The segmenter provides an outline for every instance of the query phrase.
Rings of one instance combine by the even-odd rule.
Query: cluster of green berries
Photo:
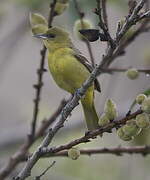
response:
[[[117,130],[117,133],[120,138],[121,139],[125,141],[129,141],[131,140],[141,132],[141,130],[142,130],[146,129],[150,127],[150,98],[143,94],[139,94],[136,98],[136,103],[140,105],[143,112],[142,114],[137,115],[135,119],[132,119],[126,122],[126,124]]]
[[[116,118],[118,113],[117,112],[116,104],[110,99],[108,99],[105,103],[104,109],[104,113],[101,115],[98,124],[99,122],[99,126],[104,126],[106,125]]]
[[[30,23],[32,32],[34,35],[39,34],[45,33],[48,29],[48,23],[45,17],[38,13],[30,13]],[[69,5],[69,0],[57,0],[54,10],[54,15],[56,16],[60,15],[66,10]]]

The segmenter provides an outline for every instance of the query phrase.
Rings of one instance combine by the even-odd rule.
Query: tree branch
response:
[[[84,39],[84,41],[87,47],[90,57],[91,62],[93,67],[95,67],[95,62],[93,52],[92,53],[92,48],[90,42],[86,39]],[[85,15],[85,13],[80,10],[79,5],[77,0],[73,0],[75,5],[75,8],[78,14],[81,21],[82,29],[83,27],[83,19]]]
[[[41,157],[41,158],[57,156],[63,156],[65,151],[65,153],[68,152],[63,150],[67,150],[75,146],[83,143],[87,143],[91,141],[91,139],[95,139],[97,137],[95,136],[101,135],[102,137],[103,133],[108,133],[112,132],[112,129],[117,128],[123,125],[128,121],[136,117],[137,115],[142,113],[142,111],[141,110],[137,110],[137,111],[133,113],[126,116],[126,117],[116,121],[111,122],[107,125],[99,128],[100,129],[95,130],[85,133],[85,135],[77,139],[73,140],[66,144],[57,146],[58,147],[45,147],[41,148],[39,154]],[[31,154],[23,158],[22,161],[27,161],[27,160],[29,156],[33,156],[33,154]],[[101,153],[108,153],[106,152],[105,152],[104,148],[102,149],[100,149]],[[135,148],[133,147],[132,147],[133,149]],[[89,154],[87,153],[85,153],[85,154]],[[119,146],[118,148],[120,148]],[[82,149],[81,152],[82,153]],[[119,149],[118,150],[119,152]],[[149,149],[148,150],[149,152]],[[83,151],[84,152],[84,149]],[[92,152],[91,153],[92,155]]]
[[[33,88],[34,86],[36,92],[35,93],[34,105],[33,112],[33,117],[31,125],[31,134],[30,138],[33,139],[35,134],[37,118],[38,118],[39,108],[40,99],[42,87],[43,86],[43,82],[42,77],[43,79],[43,74],[45,71],[45,67],[44,69],[45,64],[46,48],[44,45],[41,51],[41,55],[40,66],[38,70],[37,71],[38,80],[37,78],[37,84],[33,85]],[[52,4],[51,2],[51,10],[49,14],[48,23],[48,27],[50,28],[52,26],[52,22],[54,17],[54,11],[55,5],[57,1],[58,0],[54,0]]]
[[[107,68],[105,69],[101,69],[102,71],[107,73],[120,72],[125,72],[130,68]],[[142,73],[149,74],[150,73],[150,69],[137,69],[137,71]]]
[[[80,154],[82,155],[86,155],[90,156],[96,154],[100,155],[100,154],[104,155],[102,154],[111,154],[119,156],[122,156],[124,154],[140,154],[144,156],[149,155],[150,153],[150,146],[137,146],[129,147],[125,147],[117,146],[119,147],[111,148],[104,148],[106,147],[102,148],[88,149],[80,149]],[[68,150],[65,150],[61,151],[57,153],[53,154],[49,154],[44,157],[54,157],[52,156],[61,157],[68,157]]]
[[[127,17],[125,22],[120,30],[117,34],[116,41],[116,43],[119,43],[121,39],[127,31],[131,26],[136,24],[140,19],[138,14],[141,9],[142,9],[146,0],[141,0],[136,6],[133,11],[131,15]]]
[[[40,180],[42,176],[44,176],[48,170],[54,166],[56,162],[57,161],[53,161],[50,165],[50,166],[45,169],[40,175],[35,177],[35,180]]]
[[[105,20],[102,19],[101,5],[100,0],[96,0],[97,4],[97,8],[95,13],[99,16],[99,24],[98,24],[101,29],[102,29],[104,34],[107,38],[110,45],[112,49],[115,49],[116,46],[114,41],[111,36],[108,30],[108,27],[106,23],[105,24]]]
[[[59,129],[63,127],[65,121],[72,111],[78,104],[79,101],[85,93],[87,89],[91,86],[97,76],[102,73],[101,69],[108,67],[108,66],[112,61],[113,54],[115,49],[116,49],[116,46],[109,46],[108,50],[104,56],[103,55],[102,60],[99,65],[95,67],[90,76],[85,82],[82,86],[82,87],[77,90],[72,98],[63,109],[57,123],[56,124],[53,128],[51,128],[41,144],[33,154],[28,160],[26,164],[20,173],[16,176],[15,180],[23,180],[27,177],[30,176],[31,170],[37,161],[40,159],[41,155],[43,149],[47,149],[48,146]],[[126,122],[130,116],[130,118],[132,118],[139,114],[143,112],[140,110],[133,114],[134,115],[129,116],[121,121],[116,121],[109,124],[108,126],[102,127],[98,129],[88,133],[84,136],[80,138],[73,141],[66,145],[57,147],[57,150],[55,147],[55,152],[60,150],[61,148],[61,150],[67,146],[69,148],[77,144],[83,143],[89,141],[90,138],[93,138],[98,135],[108,131],[116,126]],[[136,7],[130,17],[129,21],[126,22],[117,36],[116,35],[117,42],[119,42],[124,35],[128,30],[134,23],[133,23],[135,19],[134,14],[139,12],[138,11],[144,6],[140,5],[145,3],[142,3],[146,1],[142,0]],[[119,46],[118,43],[117,43],[118,47]],[[51,151],[53,150],[52,148]]]
[[[48,120],[43,120],[40,127],[39,128],[36,133],[34,137],[31,142],[31,137],[30,139],[28,135],[25,141],[15,154],[11,157],[7,163],[0,171],[0,180],[2,180],[10,174],[15,168],[18,164],[28,157],[29,154],[28,153],[29,148],[33,145],[34,142],[45,134],[47,129],[56,119],[59,115],[63,108],[67,102],[64,99],[60,104],[56,111],[53,114]]]
[[[72,148],[72,147],[82,143],[85,143],[90,142],[90,139],[94,139],[99,135],[103,135],[104,132],[112,132],[110,131],[114,128],[117,128],[121,125],[123,125],[128,121],[131,119],[135,118],[137,115],[143,113],[141,112],[143,111],[139,110],[134,113],[130,115],[129,115],[126,117],[117,121],[114,121],[105,126],[101,127],[98,129],[91,131],[87,133],[83,136],[68,143],[64,145],[61,145],[57,147],[46,147],[48,148],[43,147],[40,152],[40,155],[44,156],[53,154],[54,153],[60,152],[60,151]]]

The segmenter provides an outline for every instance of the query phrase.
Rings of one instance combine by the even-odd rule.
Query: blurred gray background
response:
[[[0,0],[0,167],[2,167],[12,153],[17,150],[18,145],[22,143],[30,129],[30,123],[32,119],[33,105],[33,100],[35,95],[35,91],[32,86],[37,80],[36,69],[38,68],[40,60],[40,50],[43,44],[38,40],[33,38],[30,30],[29,19],[29,12],[37,12],[42,14],[47,18],[49,9],[49,1],[31,0]],[[43,179],[88,180],[126,179],[147,180],[150,178],[149,169],[150,159],[147,155],[146,159],[139,155],[125,155],[121,157],[117,157],[113,155],[96,155],[89,157],[82,157],[77,161],[72,161],[66,158],[55,158],[56,164]],[[150,77],[140,73],[139,79],[133,81],[128,79],[124,73],[114,73],[113,75],[103,74],[98,78],[101,84],[102,90],[101,94],[96,93],[95,100],[97,111],[100,115],[103,111],[104,103],[107,98],[111,98],[116,102],[120,118],[124,116],[136,95],[150,86]],[[150,48],[150,33],[145,33],[139,37],[127,48],[126,55],[118,58],[110,67],[118,67],[126,68],[130,67],[143,68],[150,68],[150,58],[148,59]],[[69,97],[69,94],[58,88],[49,73],[48,71],[44,75],[44,86],[42,90],[42,96],[40,106],[40,112],[38,120],[39,124],[45,117],[49,117],[57,108],[61,99]],[[72,139],[79,137],[85,132],[85,127],[83,114],[80,105],[73,112],[71,116],[65,125],[65,128],[60,131],[54,141],[54,144],[58,144],[65,143]],[[55,18],[53,24],[64,28],[70,32],[73,41],[76,47],[88,58],[89,56],[86,45],[77,38],[73,33],[73,25],[78,16],[74,8],[72,0],[69,7],[65,13]],[[127,1],[123,0],[108,0],[108,17],[110,30],[114,36],[117,22],[127,14],[128,10]],[[129,145],[118,139],[115,132],[112,134],[105,134],[101,140],[100,138],[89,144],[80,147],[96,147],[124,145]],[[86,15],[86,18],[91,20],[96,28],[97,26],[97,17],[91,12],[95,5],[94,1],[83,0],[79,2]],[[101,55],[105,52],[106,44],[98,41],[91,44],[95,59],[98,64],[101,59]],[[53,159],[40,160],[38,164],[34,169],[32,176],[38,175]],[[143,137],[142,143],[148,143],[149,141]],[[142,142],[137,140],[129,144],[137,144]],[[36,147],[37,143],[31,150],[31,151]],[[47,60],[46,67],[47,69]]]

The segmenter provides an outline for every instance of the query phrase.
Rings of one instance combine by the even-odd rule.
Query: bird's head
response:
[[[33,36],[39,38],[43,39],[45,46],[49,49],[47,50],[52,51],[58,48],[65,47],[69,47],[71,43],[71,41],[69,37],[69,34],[67,32],[60,28],[56,27],[51,27],[53,28],[49,28],[46,32],[47,33],[41,34],[37,34]]]

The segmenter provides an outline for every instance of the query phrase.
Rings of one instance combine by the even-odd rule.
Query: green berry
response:
[[[142,102],[141,109],[146,113],[150,114],[150,97],[147,98]]]
[[[126,73],[127,77],[132,80],[137,79],[139,75],[139,71],[138,73],[137,69],[133,68],[129,69],[126,71]]]
[[[124,133],[126,136],[131,136],[129,137],[134,136],[138,135],[141,131],[141,129],[136,125],[136,121],[134,120],[131,120],[129,121],[126,122],[126,125],[123,126],[122,129]]]
[[[110,123],[110,121],[106,114],[102,114],[99,119],[99,123],[98,121],[99,126],[104,126]]]
[[[83,19],[82,21],[80,20],[76,20],[74,24],[74,32],[80,40],[85,40],[85,37],[78,31],[84,29],[89,29],[93,28],[93,26],[89,20]]]
[[[109,119],[110,120],[112,120],[116,118],[117,116],[117,111],[116,104],[110,99],[108,99],[105,104],[104,111],[106,115]]]
[[[138,104],[142,104],[142,102],[148,97],[144,94],[140,94],[136,97],[136,101]]]
[[[136,118],[136,123],[139,128],[141,128],[146,129],[150,127],[150,122],[148,114],[144,113],[137,115]]]
[[[72,148],[68,150],[68,156],[73,160],[74,160],[78,159],[80,155],[80,151],[76,148]]]
[[[125,141],[129,141],[133,139],[133,138],[134,137],[130,136],[125,135],[125,134],[122,127],[117,130],[117,134],[119,138]]]

